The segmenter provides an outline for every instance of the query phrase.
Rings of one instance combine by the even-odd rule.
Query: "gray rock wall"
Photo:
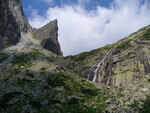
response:
[[[55,21],[50,22],[46,25],[38,29],[34,29],[32,30],[33,38],[34,38],[40,41],[40,44],[46,49],[52,51],[52,52],[57,54],[62,55],[61,48],[60,50],[60,45],[58,41],[58,29],[57,20],[53,20]]]
[[[20,38],[21,40],[21,36],[20,32],[27,32],[30,27],[27,20],[26,19],[23,13],[22,9],[21,0],[0,0],[0,50],[2,50],[4,48],[8,47],[12,45],[14,45],[19,42]]]

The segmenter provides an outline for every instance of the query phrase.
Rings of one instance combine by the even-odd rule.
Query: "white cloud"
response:
[[[71,6],[65,5],[67,6],[59,7],[49,8],[45,14],[45,15],[41,16],[35,11],[33,11],[33,14],[29,21],[32,26],[38,28],[49,22],[51,20],[58,19],[59,31],[59,41],[61,45],[62,50],[65,56],[68,55],[72,55],[87,51],[104,46],[105,45],[115,42],[124,37],[144,26],[150,24],[150,14],[149,16],[150,10],[150,2],[149,0],[145,0],[145,2],[141,4],[140,0],[115,0],[112,4],[111,8],[106,8],[99,6],[98,6],[96,10],[89,11],[85,10],[82,6],[78,5]]]

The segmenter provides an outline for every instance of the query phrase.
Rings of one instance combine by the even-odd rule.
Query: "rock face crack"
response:
[[[146,47],[141,43],[143,41],[137,42],[137,52],[138,52],[137,56],[137,60],[139,60],[142,65],[143,63],[144,69],[145,74],[146,74],[150,73],[150,65],[149,60],[150,62],[150,57],[148,53],[146,52],[150,51],[150,49],[149,49]]]

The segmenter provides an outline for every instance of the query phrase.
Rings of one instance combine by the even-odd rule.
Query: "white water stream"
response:
[[[93,80],[91,81],[96,82],[97,76],[98,71],[100,67],[107,57],[103,58],[96,66],[96,70],[95,68],[94,73]],[[106,55],[108,56],[109,55],[114,51],[114,47],[113,50],[108,51]],[[88,75],[88,79],[89,81],[89,77]]]
[[[95,82],[96,82],[98,70],[99,69],[101,64],[104,62],[104,57],[98,64],[96,67],[96,69],[94,71],[94,76],[92,81]]]

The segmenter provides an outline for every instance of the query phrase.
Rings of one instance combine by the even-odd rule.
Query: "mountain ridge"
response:
[[[140,44],[137,41],[141,41],[142,44],[142,42],[146,44],[145,46],[149,46],[147,45],[149,42],[148,40],[146,40],[146,38],[144,38],[147,35],[149,37],[149,32],[150,32],[149,28],[150,29],[150,26],[148,26],[141,29],[136,32],[128,36],[127,38],[125,38],[113,44],[111,44],[95,50],[93,50],[89,52],[81,53],[82,54],[76,55],[76,56],[72,56],[72,57],[70,56],[71,59],[77,62],[79,61],[79,63],[81,63],[81,67],[85,67],[85,68],[88,68],[84,66],[84,65],[88,65],[89,63],[93,61],[90,61],[89,62],[87,60],[90,60],[91,59],[93,60],[95,59],[95,60],[98,60],[99,59],[100,61],[99,62],[101,62],[102,59],[104,60],[103,58],[105,55],[100,55],[97,53],[100,52],[102,50],[103,51],[104,50],[105,53],[104,54],[107,54],[108,56],[109,56],[107,59],[108,60],[112,58],[108,58],[112,56],[111,54],[113,54],[114,57],[116,54],[122,54],[123,51],[129,49],[130,47],[133,47],[132,49],[135,48],[135,46],[140,46]],[[149,66],[149,55],[147,55],[148,58],[147,58],[147,61],[144,62],[148,64],[144,64],[145,71],[146,73],[149,73],[149,68],[150,68]],[[129,50],[127,51],[127,53],[126,53],[128,56],[126,56],[126,58],[131,56],[130,55],[132,55],[131,57],[135,57],[133,56],[134,53],[133,51],[129,51]],[[125,57],[122,56],[123,58],[119,58],[118,61],[115,61],[113,62],[115,64],[121,61],[125,61],[125,60],[123,60]],[[100,58],[91,58],[91,56],[94,54],[94,57],[100,57]],[[113,64],[110,64],[110,62],[112,62],[112,61],[109,61],[109,63],[105,65],[113,65]],[[148,53],[147,54],[149,53],[148,51],[149,51],[149,47],[147,47],[147,51]],[[93,66],[91,66],[91,68],[95,65],[95,63],[94,64],[92,63]],[[83,72],[84,75],[86,74],[86,72],[85,73]],[[108,55],[109,52],[111,53]],[[101,58],[101,56],[104,56]],[[87,57],[87,60],[86,60],[86,57]],[[84,61],[85,61],[85,64],[84,64]],[[109,72],[109,73],[112,73],[112,72]],[[133,44],[134,42],[135,44]],[[139,47],[137,47],[139,49]],[[98,54],[97,56],[96,54]],[[82,65],[83,63],[84,65]],[[106,75],[108,75],[107,73]],[[121,57],[121,56],[118,56]],[[136,61],[133,61],[136,62]],[[142,62],[142,61],[139,61]],[[83,69],[84,70],[83,68],[81,70]],[[89,69],[86,69],[89,70]],[[148,41],[146,42],[146,41]],[[111,52],[111,51],[113,51]],[[99,64],[97,63],[97,64]],[[136,67],[134,66],[134,67]],[[111,70],[109,69],[109,70]],[[145,73],[143,72],[143,73]],[[137,43],[138,43],[138,44]],[[147,43],[147,44],[146,43]],[[142,46],[142,45],[141,45]],[[106,50],[105,50],[106,49]],[[101,52],[102,53],[102,52]],[[145,53],[145,52],[144,52]],[[123,53],[124,54],[124,53]],[[138,53],[137,53],[138,54]],[[110,56],[109,55],[110,55]],[[69,58],[69,57],[68,57]],[[145,58],[146,59],[146,58]],[[82,63],[81,62],[82,62]],[[108,67],[107,67],[108,68]],[[86,71],[86,70],[85,70]],[[127,75],[128,75],[128,74]],[[110,76],[111,76],[111,75]]]
[[[113,44],[108,45],[104,47],[74,56],[63,57],[57,37],[58,33],[57,19],[51,22],[41,28],[37,29],[32,28],[28,23],[23,14],[21,3],[21,0],[14,1],[12,0],[2,0],[0,3],[0,15],[8,15],[6,14],[12,11],[11,18],[0,18],[0,40],[4,46],[0,46],[0,112],[3,113],[149,113],[150,109],[149,107],[150,99],[150,57],[150,26],[145,27],[123,39]],[[15,12],[20,12],[18,17]],[[8,27],[7,29],[3,29],[4,27]],[[4,43],[8,41],[11,43]],[[18,10],[12,10],[16,8]]]

